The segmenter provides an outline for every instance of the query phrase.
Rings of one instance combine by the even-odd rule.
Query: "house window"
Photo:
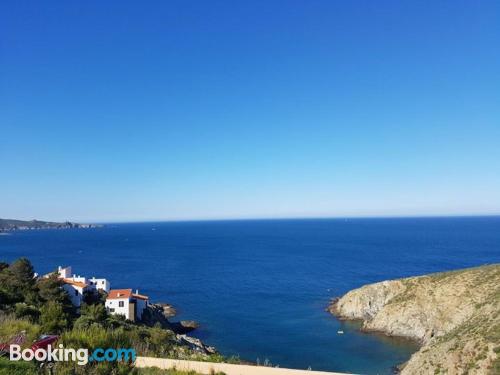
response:
[[[119,301],[119,307],[124,307],[124,301]]]
[[[114,308],[110,308],[109,310],[112,314],[113,312],[114,314],[115,310]]]

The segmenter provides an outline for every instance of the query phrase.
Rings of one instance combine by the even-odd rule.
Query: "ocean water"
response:
[[[76,274],[109,278],[114,288],[136,288],[155,301],[173,303],[179,312],[178,319],[193,319],[201,322],[201,329],[194,334],[228,355],[236,355],[251,361],[268,361],[282,367],[304,368],[370,374],[390,374],[391,367],[408,359],[417,346],[405,341],[359,332],[356,324],[340,322],[324,311],[330,298],[362,285],[382,280],[500,262],[500,217],[466,218],[284,220],[109,224],[102,228],[83,230],[52,230],[19,232],[0,237],[0,260],[11,261],[21,256],[29,257],[39,273],[49,272],[59,265],[72,265]],[[337,330],[344,330],[345,334],[338,335]]]

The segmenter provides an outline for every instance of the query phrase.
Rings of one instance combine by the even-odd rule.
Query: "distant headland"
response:
[[[52,222],[36,220],[26,221],[22,220],[6,219],[0,219],[0,232],[23,230],[55,229],[64,229],[77,228],[82,229],[102,227],[102,225],[94,224],[85,224],[70,222],[69,221],[63,222]]]

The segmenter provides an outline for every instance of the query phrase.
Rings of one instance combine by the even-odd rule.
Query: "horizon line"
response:
[[[415,219],[438,218],[479,218],[500,217],[500,213],[480,213],[476,214],[434,214],[412,215],[379,215],[333,216],[301,216],[279,217],[243,217],[239,218],[235,217],[221,218],[210,218],[164,219],[126,220],[86,221],[87,224],[117,224],[150,223],[172,223],[195,222],[217,222],[240,221],[274,221],[297,220],[341,220],[386,219]]]
[[[278,216],[274,217],[256,216],[243,217],[197,218],[164,218],[136,220],[137,219],[126,219],[122,220],[112,219],[101,220],[57,219],[35,219],[31,218],[27,219],[23,218],[3,218],[3,220],[10,220],[31,221],[35,220],[39,221],[54,222],[58,223],[69,222],[80,224],[97,224],[158,223],[166,222],[170,223],[183,222],[208,222],[231,221],[269,221],[292,220],[320,220],[373,219],[411,219],[440,218],[470,218],[493,217],[500,217],[500,212],[496,213],[468,213],[446,214],[428,214],[406,215],[350,215],[328,216]]]

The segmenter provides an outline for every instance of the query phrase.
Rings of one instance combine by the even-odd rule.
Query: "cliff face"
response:
[[[496,264],[463,270],[382,282],[365,286],[350,292],[330,305],[329,311],[342,319],[363,319],[363,329],[367,331],[378,331],[394,336],[400,336],[418,340],[422,346],[403,367],[402,374],[500,374],[500,293],[500,264]]]

